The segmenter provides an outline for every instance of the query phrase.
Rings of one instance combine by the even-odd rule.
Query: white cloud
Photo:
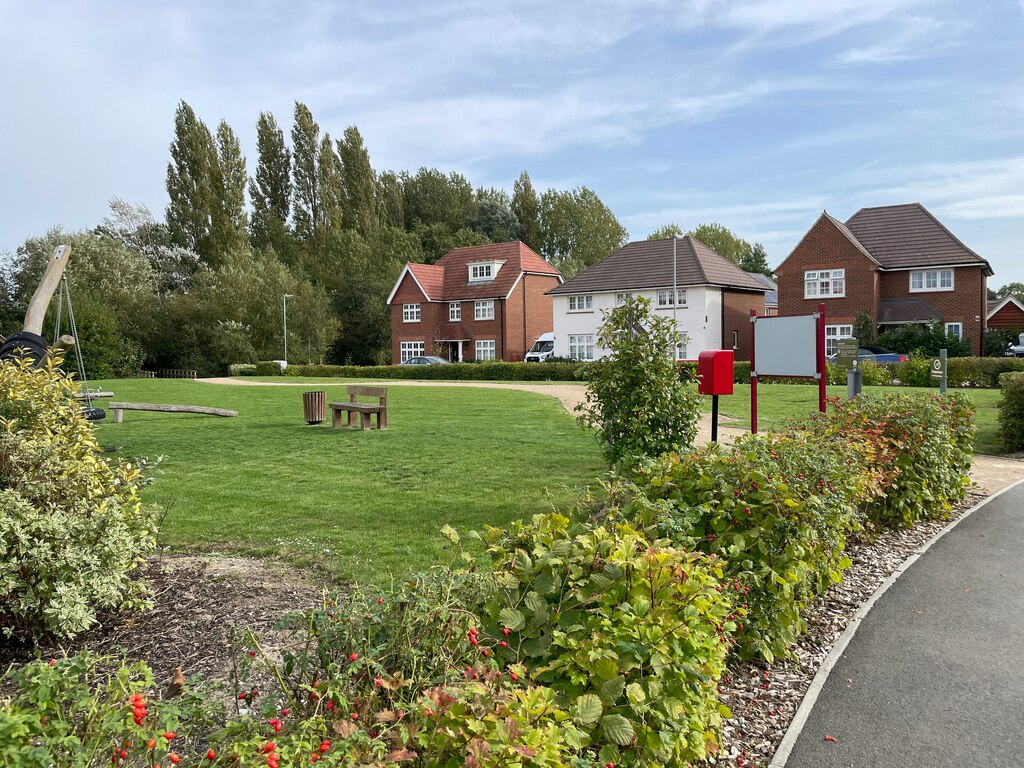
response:
[[[930,57],[964,44],[970,26],[966,23],[919,17],[899,19],[899,27],[895,33],[870,45],[846,49],[839,54],[838,61],[844,64],[888,64]]]

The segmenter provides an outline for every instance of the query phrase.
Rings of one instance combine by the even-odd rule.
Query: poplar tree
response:
[[[525,244],[536,252],[540,253],[542,245],[539,199],[533,187],[528,173],[524,170],[514,184],[511,205],[511,209],[519,223],[519,237]]]
[[[212,170],[217,161],[214,140],[208,128],[196,115],[193,109],[182,100],[176,109],[174,138],[170,146],[171,161],[167,164],[166,187],[170,201],[166,211],[166,219],[174,244],[193,250],[204,260],[208,261],[210,257],[211,213],[213,208]]]
[[[318,243],[324,243],[327,238],[340,232],[344,223],[342,169],[340,161],[334,150],[334,145],[329,134],[324,134],[317,155],[317,183],[320,199],[315,222],[315,233]]]
[[[257,140],[258,162],[255,177],[249,181],[249,194],[252,205],[251,232],[251,241],[254,247],[272,246],[283,257],[284,245],[288,235],[287,225],[291,204],[291,154],[285,142],[284,134],[271,113],[261,113],[257,122]]]
[[[368,153],[365,148],[361,134],[355,126],[350,126],[344,130],[344,138],[336,143],[341,162],[343,177],[343,203],[345,227],[359,232],[362,236],[367,237],[376,225],[378,219],[376,209],[376,181]]]
[[[308,107],[296,101],[292,131],[293,227],[296,237],[306,243],[313,239],[316,223],[319,219],[320,193],[318,182],[317,160],[320,144],[319,134],[320,130]]]
[[[212,169],[211,178],[213,194],[213,203],[211,211],[211,248],[210,259],[212,264],[218,265],[224,262],[228,254],[244,248],[247,244],[248,217],[245,209],[246,165],[237,136],[227,122],[222,120],[216,133],[216,162]]]
[[[400,229],[404,229],[405,223],[402,183],[398,175],[390,171],[381,173],[376,186],[378,218],[380,226]]]

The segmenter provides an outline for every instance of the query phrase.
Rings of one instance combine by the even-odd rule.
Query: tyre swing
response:
[[[63,274],[61,278],[56,309],[53,342],[53,346],[57,346],[58,342],[61,338],[62,312],[66,305],[69,330],[74,342],[72,349],[76,360],[79,379],[82,389],[82,393],[79,397],[83,402],[82,414],[87,420],[94,421],[104,420],[106,414],[104,410],[93,406],[92,397],[88,382],[84,364],[84,360],[74,313],[70,290],[68,284],[67,275]]]

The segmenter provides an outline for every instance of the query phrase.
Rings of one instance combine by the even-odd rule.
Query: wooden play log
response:
[[[121,423],[123,419],[123,411],[128,410],[182,413],[193,413],[226,417],[238,417],[238,412],[233,410],[209,407],[188,405],[141,403],[123,402],[110,402],[106,407],[114,412],[114,423]]]
[[[43,327],[43,323],[47,309],[64,273],[71,250],[70,245],[60,245],[54,251],[49,260],[42,279],[32,297],[28,305],[23,326],[25,332],[41,335]]]

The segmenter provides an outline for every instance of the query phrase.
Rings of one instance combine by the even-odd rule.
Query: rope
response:
[[[80,380],[82,384],[85,396],[86,408],[91,409],[91,400],[81,347],[72,303],[70,291],[67,284],[67,278],[65,274],[62,277],[62,292],[66,298],[68,313],[68,320],[74,342],[74,347]]]

